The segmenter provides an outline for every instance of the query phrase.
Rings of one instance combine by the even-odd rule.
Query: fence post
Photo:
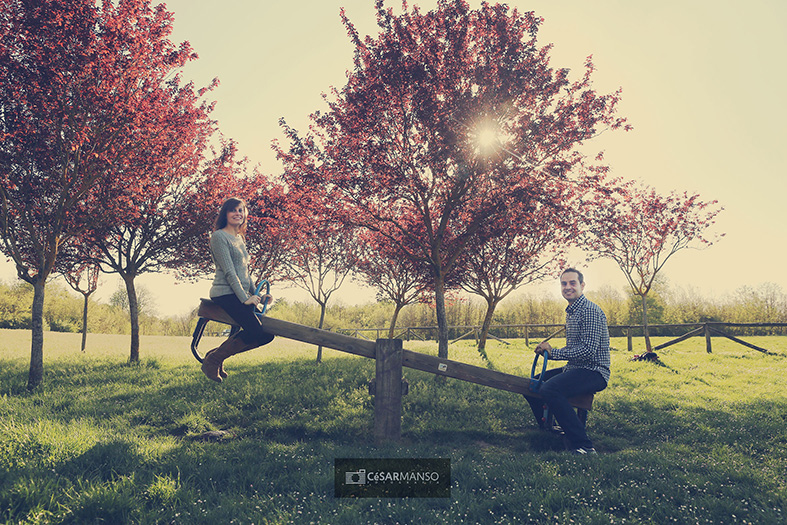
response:
[[[524,329],[524,333],[526,346],[530,347],[529,346],[529,330],[527,324]]]
[[[376,390],[374,402],[374,433],[375,441],[380,444],[386,441],[398,441],[401,436],[402,388],[402,339],[377,339],[375,347],[376,361]]]
[[[632,328],[629,326],[626,331],[627,337],[627,347],[629,352],[633,352],[633,345]]]
[[[707,322],[704,326],[705,337],[706,343],[706,349],[707,353],[712,353],[711,333],[709,324]]]

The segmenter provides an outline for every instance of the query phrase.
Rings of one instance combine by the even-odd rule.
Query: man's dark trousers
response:
[[[527,398],[539,426],[543,426],[543,403],[546,403],[560,426],[573,449],[584,448],[592,448],[593,444],[588,437],[584,426],[578,417],[568,398],[594,393],[603,390],[607,385],[603,377],[599,372],[577,368],[566,370],[560,368],[549,370],[544,373],[544,380],[539,390],[544,399]]]

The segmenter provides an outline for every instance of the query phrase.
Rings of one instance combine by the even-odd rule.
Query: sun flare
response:
[[[494,153],[498,148],[500,144],[499,129],[495,122],[487,120],[479,123],[471,134],[472,139],[477,153],[484,155],[488,155]]]

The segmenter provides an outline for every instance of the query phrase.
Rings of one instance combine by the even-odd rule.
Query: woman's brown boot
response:
[[[226,358],[256,347],[245,343],[236,333],[218,347],[208,352],[204,357],[201,369],[206,376],[213,381],[220,382],[228,376],[223,369],[223,362]]]
[[[224,371],[223,366],[223,361],[219,366],[218,370],[218,374],[222,379],[226,379],[229,375]],[[217,348],[212,350],[208,352],[203,360],[205,359],[212,354],[217,350]]]

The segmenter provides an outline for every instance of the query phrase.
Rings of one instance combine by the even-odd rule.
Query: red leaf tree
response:
[[[355,63],[345,86],[332,94],[327,111],[313,114],[310,132],[306,137],[282,123],[291,143],[288,150],[279,149],[289,184],[306,189],[330,186],[345,213],[344,220],[387,236],[414,263],[428,267],[432,277],[438,326],[439,356],[448,356],[448,333],[445,304],[445,290],[463,252],[482,226],[498,219],[513,205],[528,206],[540,193],[539,186],[554,178],[568,178],[572,168],[581,158],[575,148],[603,129],[624,126],[623,120],[613,117],[620,93],[598,96],[591,88],[592,63],[588,62],[584,76],[573,82],[568,79],[568,70],[549,67],[549,46],[538,48],[536,38],[541,20],[532,13],[520,13],[504,5],[484,5],[474,11],[462,0],[439,0],[436,10],[424,13],[415,7],[396,16],[377,1],[378,36],[362,39],[343,13],[344,21],[355,48]],[[491,154],[481,155],[480,143],[492,145]]]
[[[470,243],[461,260],[463,272],[461,285],[464,290],[480,296],[486,301],[487,307],[482,324],[478,347],[480,355],[487,360],[485,345],[495,311],[500,302],[512,292],[522,286],[552,275],[562,264],[563,257],[576,230],[576,217],[573,211],[573,199],[563,184],[557,182],[551,185],[542,185],[539,199],[526,208],[512,208],[504,217],[485,223]]]
[[[586,249],[595,257],[604,257],[614,260],[624,274],[633,294],[641,298],[644,333],[647,352],[652,352],[648,326],[647,296],[652,288],[657,276],[669,259],[678,252],[688,248],[709,246],[717,239],[706,235],[706,231],[714,224],[714,219],[722,210],[717,201],[702,202],[698,194],[672,192],[660,195],[654,188],[629,182],[600,194],[592,201],[582,207],[588,220],[581,235]]]
[[[245,199],[249,208],[249,223],[246,235],[247,248],[251,257],[251,271],[257,282],[264,278],[273,284],[277,279],[283,257],[289,248],[292,228],[287,219],[287,197],[282,186],[250,165],[247,158],[236,159],[238,153],[235,141],[224,141],[221,148],[204,168],[204,177],[196,184],[192,185],[182,207],[177,214],[178,229],[197,228],[197,234],[189,236],[181,246],[180,257],[169,261],[166,266],[176,271],[179,278],[190,280],[213,275],[215,268],[209,249],[209,240],[219,208],[227,198],[234,197]]]
[[[173,17],[161,6],[151,10],[148,0],[107,1],[96,7],[94,0],[46,0],[38,2],[0,1],[0,133],[0,228],[3,252],[15,262],[19,277],[33,285],[31,364],[27,388],[35,388],[43,379],[43,306],[45,282],[53,270],[59,249],[96,225],[110,223],[129,212],[125,189],[143,182],[144,176],[131,169],[133,154],[171,126],[169,108],[179,90],[178,77],[171,74],[195,56],[187,43],[175,47],[168,39]]]
[[[388,338],[394,338],[398,316],[405,306],[425,301],[428,294],[431,290],[431,282],[427,268],[401,253],[399,244],[389,242],[388,237],[372,231],[359,232],[358,245],[358,259],[353,270],[358,279],[377,289],[377,300],[390,300],[394,306],[388,333]]]
[[[173,217],[178,223],[177,229],[184,229],[194,226],[198,227],[203,234],[187,237],[181,247],[181,259],[177,261],[168,261],[167,266],[174,271],[180,280],[194,280],[212,274],[215,270],[209,249],[209,240],[216,217],[221,206],[226,199],[232,197],[246,198],[246,190],[245,182],[249,175],[248,158],[238,159],[237,143],[220,137],[220,145],[213,149],[211,158],[207,160],[203,168],[203,177],[187,189],[182,208]]]
[[[288,210],[289,197],[281,184],[266,176],[259,174],[246,184],[247,189],[244,193],[248,202],[250,215],[247,237],[247,246],[251,259],[250,266],[258,284],[263,278],[273,285],[284,278],[281,272],[298,236],[293,236],[293,224],[290,220],[291,215]]]
[[[356,264],[357,244],[356,229],[337,219],[335,210],[330,204],[331,200],[324,192],[307,194],[293,191],[288,194],[288,212],[284,221],[288,225],[290,236],[289,250],[282,262],[284,277],[309,294],[320,307],[319,329],[323,329],[328,303],[332,295],[341,287]],[[322,346],[319,346],[316,361],[321,362]]]
[[[188,190],[209,176],[210,171],[202,168],[201,163],[207,148],[207,142],[214,132],[214,123],[208,117],[211,108],[188,85],[182,88],[172,85],[168,104],[157,109],[169,126],[159,130],[129,156],[123,169],[115,172],[117,179],[128,181],[133,179],[127,172],[131,171],[144,178],[139,185],[127,184],[121,194],[129,205],[127,213],[113,221],[97,228],[85,239],[91,253],[97,254],[90,262],[99,265],[104,272],[118,274],[124,282],[128,299],[131,331],[129,362],[139,362],[140,345],[139,308],[135,278],[146,273],[157,273],[183,262],[182,247],[204,232],[204,225],[180,220],[181,214],[195,196]]]
[[[82,337],[81,342],[81,351],[85,353],[88,328],[88,312],[89,298],[97,289],[100,270],[98,265],[87,263],[82,263],[77,266],[65,271],[62,273],[66,281],[72,289],[83,295]]]

